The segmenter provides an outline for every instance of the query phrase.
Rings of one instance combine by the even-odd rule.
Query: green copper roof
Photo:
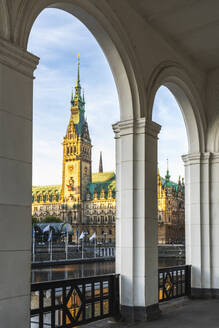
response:
[[[90,198],[93,199],[95,191],[96,193],[97,191],[97,197],[100,198],[101,191],[104,190],[105,192],[105,199],[106,197],[107,199],[110,188],[112,191],[112,197],[115,198],[116,186],[116,177],[114,172],[105,172],[101,173],[96,173],[92,174],[92,182],[87,185],[87,188],[85,194],[85,200],[87,197],[88,192],[90,194]]]
[[[47,197],[49,197],[49,201],[52,202],[53,200],[58,201],[60,200],[61,186],[62,185],[49,185],[45,186],[33,186],[32,189],[32,202],[37,201],[37,202],[41,202],[42,201],[41,196],[42,195],[44,203],[46,200],[47,202]]]
[[[75,127],[78,135],[81,136],[82,136],[84,128],[84,126],[86,122],[84,114],[85,112],[85,106],[84,93],[82,97],[81,94],[80,76],[79,65],[80,65],[79,58],[79,54],[78,57],[78,61],[77,74],[77,78],[75,88],[75,95],[73,95],[73,90],[72,92],[71,101],[71,105],[74,106],[78,106],[79,110],[79,122],[76,124],[74,124]]]
[[[184,193],[184,185],[176,183],[168,179],[165,179],[161,177],[162,184],[163,188],[171,188],[177,192],[180,191],[183,193]]]

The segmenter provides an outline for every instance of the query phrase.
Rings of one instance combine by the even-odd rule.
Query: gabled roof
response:
[[[104,190],[105,192],[105,198],[109,197],[108,196],[108,193],[111,188],[112,192],[112,197],[115,198],[116,186],[116,177],[114,172],[105,172],[101,173],[96,173],[92,174],[92,182],[87,185],[86,191],[84,197],[86,200],[88,192],[90,194],[90,198],[93,199],[94,193],[97,192],[97,197],[100,198],[101,191]]]

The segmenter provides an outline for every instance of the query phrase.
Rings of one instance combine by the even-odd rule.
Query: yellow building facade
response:
[[[185,216],[184,199],[185,191],[184,180],[181,181],[180,176],[178,183],[173,182],[170,180],[170,176],[168,167],[165,178],[161,177],[158,170],[157,179],[157,188],[158,210],[158,244],[183,244],[185,240]]]

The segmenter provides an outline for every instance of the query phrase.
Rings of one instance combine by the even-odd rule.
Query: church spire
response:
[[[102,150],[100,153],[99,167],[99,173],[103,173],[103,169],[102,156]]]
[[[167,160],[167,169],[165,179],[166,177],[166,181],[169,181],[170,179],[170,177],[168,165],[168,158]]]
[[[81,99],[81,92],[80,77],[80,55],[78,52],[78,57],[77,72],[77,79],[75,89],[75,95],[74,100],[78,100]]]

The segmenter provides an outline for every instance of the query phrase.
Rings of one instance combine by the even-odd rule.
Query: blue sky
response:
[[[33,25],[28,44],[28,50],[40,57],[40,63],[35,73],[33,107],[34,105],[33,124],[33,185],[61,184],[62,170],[62,141],[65,134],[70,115],[70,103],[71,91],[75,84],[77,64],[77,52],[81,55],[80,71],[81,75],[81,84],[84,89],[86,104],[86,111],[93,147],[92,152],[93,172],[98,171],[99,152],[103,150],[103,163],[105,171],[115,170],[114,136],[111,125],[119,120],[119,105],[117,93],[113,77],[106,59],[98,43],[86,27],[77,19],[71,15],[62,11],[54,9],[47,9],[42,12]],[[167,156],[169,160],[169,168],[173,179],[177,179],[178,175],[183,175],[183,166],[180,156],[187,151],[187,142],[184,123],[179,109],[174,98],[166,88],[162,87],[157,94],[154,106],[154,120],[162,125],[159,143],[159,165],[161,174],[165,174]]]

